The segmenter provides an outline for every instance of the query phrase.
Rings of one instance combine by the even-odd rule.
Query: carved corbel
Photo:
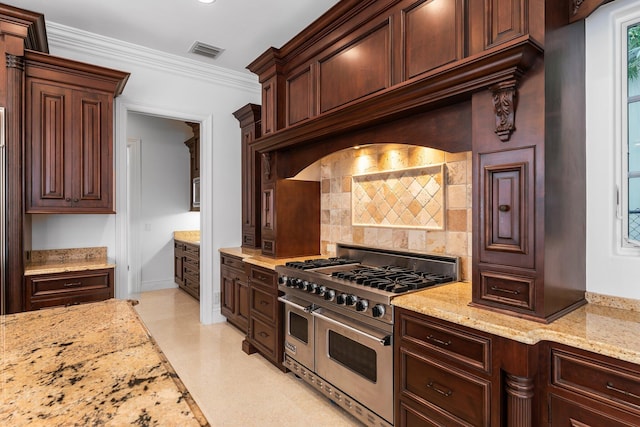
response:
[[[265,177],[265,179],[270,179],[271,171],[271,162],[270,153],[266,152],[267,153],[262,153],[263,172]]]
[[[493,85],[489,88],[492,94],[493,100],[496,123],[496,128],[495,132],[501,141],[505,142],[509,140],[511,135],[515,130],[515,118],[517,87],[517,80],[510,80]]]
[[[577,14],[580,7],[583,4],[584,0],[572,0],[572,14],[575,15]]]

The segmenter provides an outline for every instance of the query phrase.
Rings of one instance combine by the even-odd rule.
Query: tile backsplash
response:
[[[471,242],[472,236],[471,213],[471,152],[451,153],[424,147],[390,144],[377,144],[354,149],[345,150],[328,155],[320,161],[321,191],[321,249],[324,254],[335,255],[335,244],[339,242],[381,247],[421,251],[458,256],[461,260],[461,272],[464,280],[471,280]]]

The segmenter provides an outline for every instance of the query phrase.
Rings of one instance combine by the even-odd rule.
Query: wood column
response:
[[[6,216],[7,229],[6,234],[6,272],[5,307],[7,313],[23,311],[24,244],[23,239],[24,216],[23,209],[24,204],[23,173],[23,145],[24,134],[23,127],[24,107],[23,103],[24,95],[24,62],[22,57],[6,53],[6,69],[7,75],[5,117],[6,165],[6,201],[7,205]]]
[[[507,374],[506,380],[507,408],[507,426],[532,427],[532,405],[534,394],[534,382],[533,378],[521,377]]]

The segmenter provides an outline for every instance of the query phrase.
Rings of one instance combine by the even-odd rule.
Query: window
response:
[[[627,64],[626,71],[626,138],[623,139],[622,157],[622,187],[621,196],[619,201],[623,228],[623,246],[640,246],[640,23],[635,23],[626,27],[626,60]]]

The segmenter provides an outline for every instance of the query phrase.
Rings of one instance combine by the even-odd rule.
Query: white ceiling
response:
[[[280,47],[339,1],[334,0],[217,0],[211,4],[203,4],[195,0],[8,0],[3,3],[44,14],[46,22],[64,25],[195,60],[231,70],[248,72],[245,67],[271,46]],[[225,50],[216,60],[189,53],[189,50],[196,40]]]

